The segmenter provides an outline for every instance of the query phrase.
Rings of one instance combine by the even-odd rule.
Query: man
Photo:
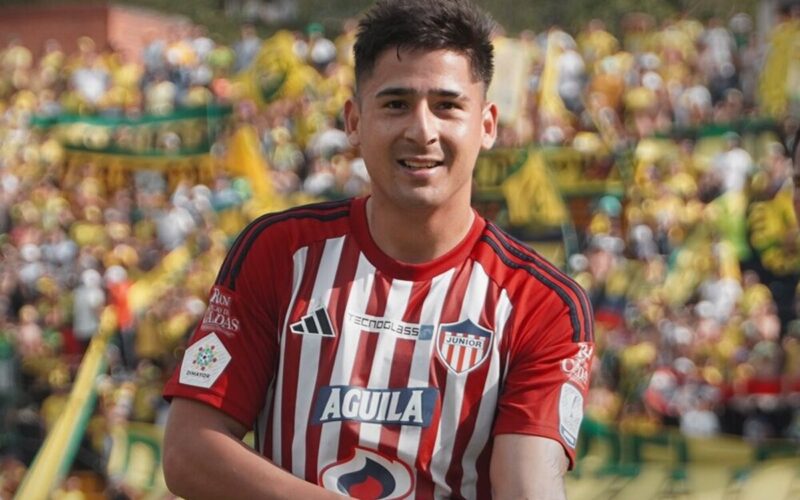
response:
[[[593,350],[591,310],[584,292],[554,267],[480,217],[470,207],[471,176],[479,152],[494,145],[498,109],[484,97],[492,75],[491,21],[467,1],[390,0],[377,2],[361,22],[355,49],[357,92],[344,109],[348,139],[361,153],[371,177],[372,193],[368,198],[308,206],[262,217],[249,226],[234,244],[211,292],[208,310],[179,368],[164,390],[173,403],[165,437],[165,476],[170,489],[186,498],[333,498],[341,494],[361,498],[564,498],[563,476],[573,458]],[[256,452],[238,441],[253,428]]]

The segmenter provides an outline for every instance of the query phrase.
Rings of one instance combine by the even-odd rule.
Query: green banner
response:
[[[170,114],[160,115],[120,116],[62,114],[53,117],[34,116],[31,121],[32,126],[49,129],[68,150],[130,156],[167,157],[175,157],[208,153],[212,145],[231,113],[231,106],[211,106],[179,109]]]
[[[667,138],[680,139],[685,138],[698,139],[706,137],[713,137],[722,136],[733,131],[741,136],[748,135],[756,135],[766,132],[777,132],[781,125],[773,119],[769,118],[759,118],[757,119],[744,119],[728,123],[712,124],[694,127],[674,127],[670,131],[654,134],[658,138]]]

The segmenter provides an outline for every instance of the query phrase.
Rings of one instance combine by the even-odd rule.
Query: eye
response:
[[[449,110],[460,109],[461,107],[457,102],[451,101],[443,101],[439,103],[438,107],[441,109],[445,110]]]
[[[388,109],[393,110],[405,109],[406,105],[405,101],[399,100],[390,100],[384,103],[384,108]]]

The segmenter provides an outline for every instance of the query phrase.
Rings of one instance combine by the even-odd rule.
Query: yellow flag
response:
[[[781,116],[786,113],[788,101],[788,91],[787,86],[790,74],[790,67],[793,63],[794,53],[800,41],[800,21],[794,20],[783,22],[774,28],[770,42],[770,46],[761,76],[758,95],[763,111],[772,116]]]
[[[793,209],[793,186],[791,182],[786,182],[779,192],[770,200],[752,203],[747,221],[750,231],[750,240],[752,245],[759,253],[761,261],[765,268],[778,275],[784,275],[795,272],[800,266],[800,254],[795,245],[789,245],[789,235],[796,234],[798,222]]]
[[[539,111],[544,121],[552,120],[561,121],[568,119],[569,113],[559,93],[558,87],[560,74],[558,63],[562,50],[560,37],[562,32],[552,29],[548,35],[544,69],[541,78],[539,89]]]
[[[532,152],[525,163],[519,170],[504,181],[501,187],[508,206],[509,222],[516,227],[531,224],[539,224],[547,226],[556,226],[566,221],[568,217],[568,212],[556,184],[549,173],[542,152]]]
[[[153,302],[158,300],[179,281],[182,277],[187,265],[191,262],[192,258],[191,252],[186,246],[182,245],[173,250],[163,258],[159,264],[135,282],[129,290],[129,303],[132,310],[136,313],[143,311],[149,307]]]
[[[781,246],[789,233],[797,227],[797,221],[793,207],[793,187],[790,182],[786,182],[774,197],[769,200],[754,202],[751,205],[747,221],[750,231],[751,244],[758,250],[762,251],[773,246]]]
[[[277,195],[269,177],[269,168],[265,158],[260,154],[259,141],[255,129],[250,125],[243,125],[234,133],[229,142],[229,148],[226,160],[226,165],[229,172],[236,176],[245,177],[250,184],[256,201],[260,204],[268,204],[274,201]]]

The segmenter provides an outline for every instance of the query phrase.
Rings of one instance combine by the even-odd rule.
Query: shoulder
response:
[[[480,261],[486,267],[488,273],[501,289],[505,290],[515,309],[515,314],[521,322],[534,318],[538,324],[547,323],[562,318],[569,322],[573,342],[592,341],[593,319],[591,304],[587,294],[581,286],[560,269],[522,242],[516,239],[492,223],[488,222],[480,241],[486,246],[480,253]]]
[[[352,199],[338,201],[319,203],[295,207],[284,211],[262,215],[249,223],[239,235],[229,250],[228,254],[217,281],[233,283],[247,262],[257,261],[259,267],[268,262],[275,262],[282,267],[295,251],[314,242],[345,234],[349,231],[349,218]]]
[[[232,249],[238,246],[252,246],[256,244],[269,244],[285,248],[295,246],[302,246],[318,239],[323,239],[337,233],[341,233],[347,230],[352,199],[312,204],[295,207],[284,211],[262,215],[253,221],[242,231],[234,244]]]
[[[239,239],[243,238],[254,240],[265,232],[283,232],[289,234],[298,230],[304,233],[314,235],[313,230],[325,231],[326,227],[330,231],[334,231],[341,226],[341,222],[349,217],[352,199],[318,203],[294,207],[285,211],[265,214],[252,221],[240,234]]]

